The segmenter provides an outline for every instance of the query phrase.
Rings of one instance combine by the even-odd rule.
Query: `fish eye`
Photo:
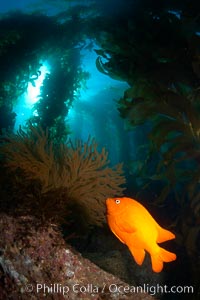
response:
[[[118,199],[116,199],[115,202],[116,204],[120,204],[120,200]]]

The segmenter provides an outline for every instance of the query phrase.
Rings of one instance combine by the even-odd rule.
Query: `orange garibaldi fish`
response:
[[[106,200],[107,210],[107,216],[108,224],[111,230],[118,238],[121,242],[127,245],[135,260],[137,264],[142,265],[145,257],[145,250],[151,255],[152,268],[154,272],[158,272],[162,271],[163,267],[163,262],[170,262],[176,260],[176,255],[160,247],[157,243],[161,243],[168,240],[174,239],[175,235],[171,232],[167,230],[162,228],[154,219],[150,214],[145,207],[135,200],[128,198],[125,197],[121,198],[109,198]]]

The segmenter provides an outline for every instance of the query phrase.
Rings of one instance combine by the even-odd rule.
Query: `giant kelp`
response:
[[[181,4],[176,1],[172,1],[167,4],[154,5],[142,0],[141,5],[132,3],[133,9],[125,16],[119,14],[112,19],[107,18],[104,22],[99,18],[97,27],[102,29],[102,33],[97,39],[101,50],[96,50],[99,55],[96,63],[99,70],[105,74],[127,81],[131,85],[119,102],[119,110],[122,117],[128,119],[132,126],[138,126],[148,121],[151,129],[148,146],[151,154],[153,150],[158,153],[158,167],[156,172],[161,171],[164,180],[168,182],[168,187],[171,191],[172,183],[175,185],[181,181],[193,182],[193,193],[198,190],[198,176],[192,166],[185,171],[186,161],[188,158],[188,166],[199,162],[199,75],[200,39],[199,34],[200,22],[198,16],[198,5],[192,6],[185,2]],[[119,27],[110,26],[116,17]],[[167,188],[165,188],[165,197],[167,194]],[[191,200],[191,188],[189,197]]]
[[[8,111],[5,118],[1,120],[1,128],[12,128],[14,123],[13,106],[18,102],[18,97],[27,91],[28,83],[34,85],[40,74],[39,70],[43,61],[47,60],[51,67],[51,74],[47,74],[40,96],[40,102],[35,108],[37,116],[33,119],[35,123],[39,123],[44,129],[47,125],[50,131],[57,140],[62,140],[70,132],[63,124],[70,106],[75,98],[75,92],[77,93],[83,80],[88,76],[82,69],[80,65],[80,49],[84,41],[82,32],[83,20],[73,19],[67,13],[60,16],[49,17],[41,13],[26,14],[21,12],[14,12],[1,17],[0,22],[0,36],[1,40],[0,45],[0,62],[1,66],[0,75],[0,109]],[[59,19],[62,18],[62,23]]]
[[[35,124],[39,124],[44,128],[49,127],[49,132],[54,141],[57,140],[58,143],[64,141],[69,133],[69,129],[66,125],[66,118],[74,100],[78,97],[78,92],[88,76],[88,73],[83,71],[80,66],[81,65],[80,56],[80,49],[67,49],[63,55],[62,51],[56,51],[60,53],[58,53],[49,59],[48,61],[51,66],[51,72],[47,73],[40,91],[39,99],[37,103],[35,103],[34,108],[37,114],[31,118]]]
[[[7,188],[10,187],[11,193],[11,202],[14,201],[14,210],[23,213],[35,214],[46,218],[50,218],[56,220],[62,217],[68,211],[75,209],[80,213],[79,218],[84,218],[84,223],[95,224],[103,224],[105,217],[105,199],[108,195],[113,196],[117,194],[121,194],[123,190],[121,186],[124,182],[124,178],[122,174],[122,165],[119,165],[114,168],[109,167],[108,154],[105,149],[98,151],[96,142],[90,138],[85,144],[78,140],[75,144],[70,141],[66,144],[54,145],[52,140],[49,138],[48,131],[44,132],[41,128],[34,127],[30,125],[28,134],[21,130],[15,135],[14,134],[5,136],[1,145],[1,160],[7,175],[2,181]],[[7,203],[2,203],[5,207]]]
[[[127,118],[132,126],[140,125],[146,122],[150,122],[151,128],[148,137],[149,156],[148,160],[144,160],[141,176],[150,180],[164,181],[165,187],[159,201],[161,201],[167,196],[169,192],[173,190],[180,197],[179,201],[182,205],[190,199],[190,202],[193,207],[193,201],[199,193],[199,173],[195,166],[199,165],[200,153],[200,144],[199,135],[200,121],[199,117],[200,112],[198,109],[200,99],[197,95],[191,94],[178,93],[172,90],[168,90],[159,97],[159,100],[144,98],[124,98],[120,100],[121,110],[122,114]],[[151,174],[147,171],[148,167],[148,161],[152,159],[154,152],[159,157],[157,167],[153,169],[154,174]],[[199,215],[199,208],[195,207],[195,214]],[[182,183],[182,189],[176,189]],[[126,95],[131,96],[131,90]],[[185,191],[183,194],[183,188]]]
[[[1,99],[5,104],[9,99],[13,101],[16,100],[17,96],[23,93],[27,89],[28,83],[32,76],[38,76],[39,62],[40,57],[44,54],[44,48],[48,34],[48,29],[55,33],[56,22],[47,17],[39,15],[28,15],[18,12],[4,16],[0,19],[1,29],[0,33],[1,35],[1,48],[0,55],[1,69],[0,73],[1,81],[1,90],[5,92],[1,95]],[[59,34],[58,29],[56,33]]]
[[[97,50],[98,57],[96,62],[98,70],[105,74],[128,82],[130,87],[118,102],[120,115],[130,123],[129,128],[140,130],[145,123],[150,131],[141,147],[146,148],[146,156],[135,162],[139,166],[135,169],[133,179],[137,176],[140,180],[140,191],[148,188],[158,194],[156,201],[165,206],[173,202],[173,209],[174,225],[182,238],[181,243],[186,247],[192,261],[192,255],[198,255],[198,248],[197,241],[199,233],[200,206],[199,201],[199,181],[200,177],[199,173],[200,145],[199,135],[200,121],[199,69],[200,61],[200,20],[199,16],[200,4],[196,1],[183,1],[153,2],[144,0],[132,2],[132,9],[125,15],[117,14],[114,18],[98,19],[97,27],[102,33],[96,38],[100,49]],[[192,262],[194,274],[198,269]]]

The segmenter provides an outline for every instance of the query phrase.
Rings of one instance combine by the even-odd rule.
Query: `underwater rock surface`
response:
[[[0,279],[0,300],[9,299],[17,300],[36,299],[92,299],[124,299],[149,300],[154,298],[148,294],[137,292],[133,292],[134,286],[131,287],[120,279],[104,271],[87,259],[83,258],[81,255],[65,242],[56,225],[52,224],[42,224],[35,218],[27,216],[18,218],[14,218],[5,214],[1,214],[0,221]]]

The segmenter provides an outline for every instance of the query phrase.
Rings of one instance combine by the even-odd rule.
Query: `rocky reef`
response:
[[[66,243],[56,225],[52,224],[41,225],[40,221],[32,217],[23,217],[15,218],[1,213],[0,224],[0,233],[1,237],[0,242],[0,276],[1,280],[0,289],[0,299],[24,300],[29,299],[35,300],[36,299],[68,299],[72,300],[79,299],[124,299],[147,300],[153,299],[151,295],[142,292],[143,286],[138,287],[129,285],[123,281],[100,268],[89,260],[83,257],[67,243]]]

